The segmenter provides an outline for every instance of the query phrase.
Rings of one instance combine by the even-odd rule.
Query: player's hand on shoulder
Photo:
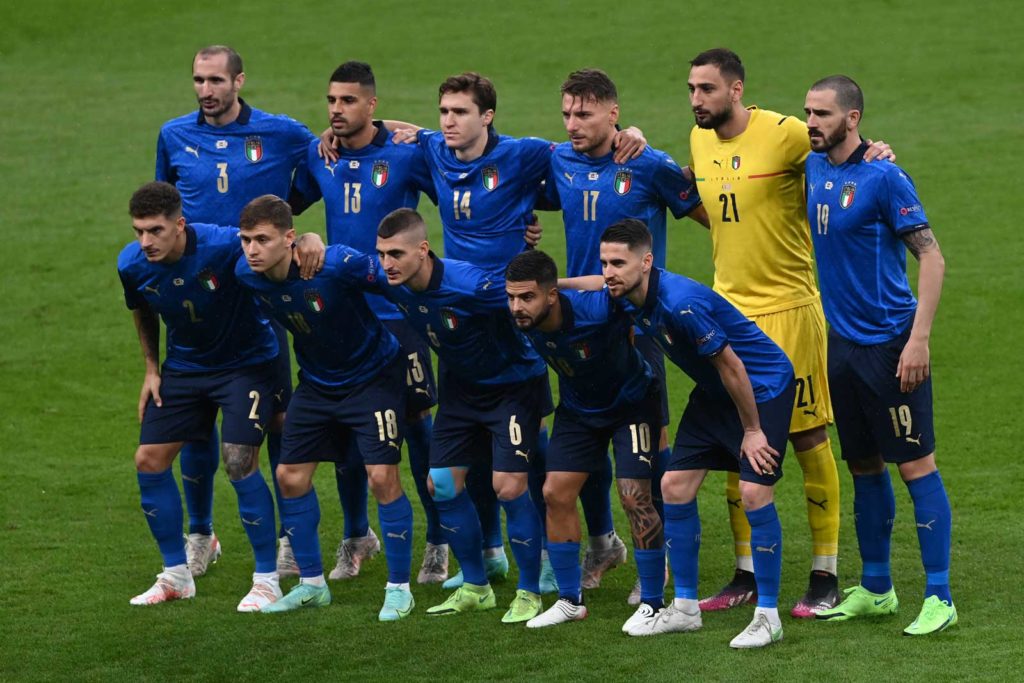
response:
[[[159,393],[161,382],[161,377],[159,372],[146,372],[142,386],[138,406],[138,418],[140,423],[142,422],[146,406],[150,398],[152,398],[156,406],[162,407],[162,400]]]
[[[334,135],[331,128],[329,127],[320,134],[317,152],[319,157],[331,163],[338,161],[340,156],[337,150],[338,140]]]
[[[900,381],[900,390],[904,393],[912,392],[930,376],[930,353],[927,341],[918,339],[911,336],[901,353],[898,363],[896,375]]]
[[[755,430],[745,430],[741,446],[741,457],[745,457],[749,460],[754,471],[760,475],[773,475],[777,465],[778,452],[770,446],[763,431],[759,428]]]
[[[883,141],[873,141],[868,138],[867,142],[869,146],[864,155],[864,160],[870,162],[877,159],[886,160],[894,163],[897,157],[889,145]]]
[[[614,162],[621,164],[639,157],[647,146],[647,142],[641,130],[635,127],[628,127],[630,128],[618,131],[613,141],[614,149]]]
[[[417,142],[419,130],[418,128],[396,128],[392,135],[392,141],[397,144],[409,144]]]
[[[300,277],[304,280],[311,279],[322,269],[324,264],[326,247],[321,237],[315,233],[305,233],[296,240],[292,256],[295,263],[299,269]]]

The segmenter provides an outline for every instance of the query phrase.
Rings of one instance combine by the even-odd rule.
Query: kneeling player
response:
[[[415,604],[409,588],[413,524],[412,508],[401,487],[398,469],[402,441],[401,426],[404,413],[404,365],[397,340],[381,324],[368,307],[362,292],[376,279],[376,259],[337,244],[327,248],[323,270],[309,281],[301,279],[289,256],[294,238],[291,209],[285,201],[268,194],[247,204],[239,222],[245,258],[238,261],[236,271],[241,283],[254,291],[270,313],[292,333],[301,376],[286,417],[278,479],[284,498],[281,505],[283,520],[300,572],[300,583],[284,597],[261,611],[274,612],[329,605],[331,596],[324,579],[317,529],[320,511],[312,480],[318,461],[335,460],[344,455],[348,439],[353,439],[364,461],[371,490],[377,500],[388,570],[384,604],[378,616],[382,622],[407,617]]]
[[[234,266],[241,253],[236,229],[203,224],[185,225],[179,192],[171,184],[156,182],[142,186],[133,196],[129,207],[138,241],[124,248],[117,263],[128,307],[132,309],[147,368],[139,403],[141,427],[140,444],[135,456],[144,514],[164,557],[164,570],[150,589],[130,601],[139,606],[195,596],[195,584],[186,562],[180,495],[170,467],[185,441],[205,438],[212,429],[219,409],[223,415],[222,454],[225,468],[238,495],[240,517],[254,550],[256,563],[252,589],[238,605],[238,611],[255,611],[280,597],[275,557],[274,509],[271,494],[258,468],[258,454],[265,430],[283,417],[274,406],[274,396],[286,393],[290,380],[274,373],[277,344],[268,322],[259,312],[253,297],[237,283]],[[167,358],[159,368],[159,318],[167,325]]]
[[[668,358],[696,382],[679,424],[673,452],[661,485],[665,507],[665,542],[676,585],[674,603],[633,627],[629,635],[646,635],[699,629],[702,624],[697,598],[698,558],[701,531],[696,496],[708,470],[740,471],[743,506],[751,526],[758,605],[750,625],[729,643],[734,648],[761,647],[783,639],[777,607],[781,568],[782,534],[774,503],[774,484],[780,479],[795,385],[792,366],[782,350],[721,296],[700,283],[652,266],[651,235],[642,222],[629,218],[607,228],[602,235],[600,251],[604,280],[612,296],[620,299],[643,333],[653,337]]]
[[[637,621],[651,617],[663,607],[664,552],[661,521],[652,501],[651,484],[657,450],[654,440],[662,418],[660,387],[643,355],[632,345],[632,321],[626,312],[604,292],[557,291],[557,267],[547,253],[529,250],[513,258],[506,271],[506,293],[515,322],[559,376],[560,399],[548,452],[544,497],[547,505],[548,550],[559,589],[559,599],[550,609],[526,623],[532,629],[586,618],[588,609],[583,605],[579,554],[581,533],[576,502],[588,477],[606,467],[608,444],[613,444],[620,497],[631,526],[641,586],[642,604],[622,629],[627,632]]]
[[[808,209],[819,270],[825,315],[830,325],[828,363],[829,383],[840,389],[833,402],[843,456],[854,479],[856,529],[863,566],[860,584],[847,590],[845,599],[837,607],[817,613],[817,618],[840,621],[860,616],[894,614],[899,606],[890,575],[890,541],[895,511],[895,499],[886,463],[896,463],[913,500],[920,549],[926,575],[925,598],[918,618],[903,631],[910,636],[942,631],[958,621],[949,586],[951,511],[944,484],[936,467],[928,341],[942,286],[945,263],[911,180],[899,167],[888,161],[864,163],[866,149],[858,133],[864,96],[853,79],[834,75],[815,84],[808,93],[805,103],[812,153],[807,159]],[[906,252],[908,248],[920,263],[917,302],[906,277]]]

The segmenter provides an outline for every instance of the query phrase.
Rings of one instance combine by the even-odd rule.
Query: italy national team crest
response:
[[[439,312],[440,318],[443,325],[447,330],[452,331],[458,328],[458,320],[454,311],[449,308],[442,308]]]
[[[247,159],[253,163],[259,162],[263,157],[263,149],[261,137],[257,136],[250,136],[245,139],[245,154]]]
[[[487,166],[482,171],[482,182],[485,189],[492,192],[499,184],[499,178],[498,169],[494,166]]]
[[[592,354],[588,344],[584,342],[580,342],[572,345],[573,351],[578,359],[582,360],[586,360],[590,358]]]
[[[628,170],[619,170],[614,177],[614,189],[617,194],[624,195],[630,192],[632,180],[632,173]]]
[[[731,160],[731,168],[734,170],[739,170],[741,163],[741,157],[738,155],[734,155]]]
[[[313,289],[309,290],[306,290],[304,294],[304,298],[309,309],[315,313],[321,313],[324,309],[324,302],[318,290]]]
[[[852,182],[848,182],[843,185],[840,196],[839,201],[841,208],[846,209],[852,205],[855,195],[856,184]]]
[[[198,279],[201,285],[206,291],[213,292],[219,288],[219,282],[213,271],[209,269],[205,269],[198,274]]]
[[[371,180],[374,186],[378,188],[382,187],[387,183],[389,172],[389,166],[387,160],[374,161],[371,174]]]

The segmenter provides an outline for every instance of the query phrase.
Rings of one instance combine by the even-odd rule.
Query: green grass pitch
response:
[[[1024,328],[1023,243],[1017,235],[1024,125],[1018,42],[1024,16],[1010,0],[967,4],[870,0],[855,4],[734,2],[710,3],[577,1],[444,3],[265,1],[243,3],[13,0],[0,25],[0,446],[0,680],[433,680],[878,680],[1020,679],[1023,527],[1016,510],[1024,478],[1016,443],[1024,377],[1017,336]],[[701,632],[637,641],[619,633],[635,572],[631,564],[613,571],[589,598],[591,619],[538,633],[500,625],[500,612],[429,621],[423,611],[443,597],[439,587],[415,588],[418,606],[412,618],[390,625],[376,623],[385,576],[383,558],[370,563],[359,580],[334,585],[331,608],[270,618],[233,612],[249,584],[251,558],[226,477],[218,477],[215,522],[227,554],[198,584],[197,600],[147,609],[129,608],[128,597],[148,587],[160,561],[139,509],[131,456],[137,439],[135,407],[142,371],[139,349],[115,272],[116,253],[132,237],[126,206],[130,192],[152,177],[156,135],[161,122],[195,108],[188,71],[193,50],[216,41],[234,45],[246,60],[245,98],[258,108],[292,115],[318,131],[327,124],[323,99],[328,76],[339,62],[358,57],[375,66],[382,116],[435,125],[436,85],[448,74],[474,68],[494,78],[499,92],[497,127],[503,133],[563,139],[557,87],[569,71],[584,66],[604,67],[619,85],[623,121],[640,126],[652,144],[685,163],[691,118],[685,93],[686,60],[704,48],[725,44],[739,52],[748,68],[746,103],[798,115],[808,84],[829,73],[850,73],[867,91],[865,134],[888,141],[914,178],[947,260],[946,286],[932,341],[940,464],[954,508],[952,583],[961,625],[934,638],[899,637],[919,608],[923,583],[909,497],[900,484],[893,556],[895,582],[904,606],[900,616],[875,623],[819,624],[784,619],[785,642],[761,652],[731,652],[726,644],[749,620],[748,610],[709,615]],[[810,550],[798,466],[790,461],[778,495],[786,542],[781,603],[790,605],[804,589]],[[700,499],[704,528],[701,593],[717,589],[733,563],[720,475],[711,475]],[[705,231],[685,220],[671,225],[669,267],[710,282],[710,247]],[[845,586],[859,577],[849,477],[840,465],[844,497],[839,574]],[[324,467],[319,474],[323,548],[329,556],[342,531],[332,478]],[[558,218],[547,213],[544,247],[564,257]],[[672,370],[673,413],[677,419],[689,384]],[[322,228],[319,206],[301,218],[303,228]],[[497,587],[500,604],[513,597],[512,581]],[[628,529],[617,507],[619,534]]]

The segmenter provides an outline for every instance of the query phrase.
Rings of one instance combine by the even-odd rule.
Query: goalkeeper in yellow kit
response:
[[[796,372],[796,392],[789,436],[804,475],[804,488],[814,551],[808,590],[790,612],[794,617],[813,617],[817,611],[835,606],[839,599],[836,569],[839,522],[839,487],[837,470],[826,428],[832,417],[826,373],[826,331],[824,317],[814,275],[810,234],[807,224],[804,191],[804,163],[810,149],[806,125],[800,119],[742,105],[744,69],[738,55],[723,48],[700,53],[691,62],[688,86],[696,123],[690,135],[691,168],[710,221],[715,271],[713,288],[749,317],[788,354]],[[737,473],[728,473],[726,491],[738,565],[732,581],[719,594],[699,601],[703,611],[721,610],[757,600],[750,543],[750,527],[741,506]]]

